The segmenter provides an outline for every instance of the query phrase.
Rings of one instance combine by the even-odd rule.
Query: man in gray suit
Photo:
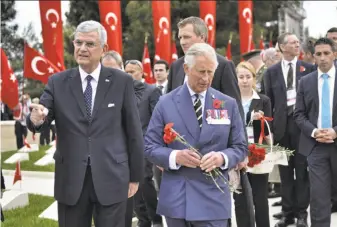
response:
[[[135,196],[135,210],[138,220],[138,227],[151,227],[153,222],[153,227],[158,227],[162,226],[162,220],[161,216],[156,214],[157,204],[157,194],[154,186],[153,177],[152,165],[149,161],[145,160],[145,177],[143,182],[140,186],[138,191]],[[142,125],[143,135],[145,135],[149,123],[154,109],[161,95],[161,90],[155,86],[144,83],[143,77],[144,76],[142,64],[139,60],[130,60],[126,61],[125,68],[125,72],[131,75],[134,80],[140,81],[144,84],[145,88],[141,100],[139,104],[139,113]]]
[[[218,63],[215,50],[209,45],[205,43],[198,43],[193,45],[187,50],[184,60],[184,71],[188,77],[187,82],[183,85],[162,97],[158,103],[151,118],[145,138],[145,155],[153,163],[164,168],[162,183],[159,195],[158,213],[165,216],[168,227],[186,227],[190,226],[197,227],[227,227],[228,220],[231,216],[231,195],[226,184],[221,179],[217,182],[223,193],[214,184],[212,180],[206,177],[203,171],[209,172],[217,167],[227,178],[228,170],[234,168],[238,163],[243,161],[248,152],[246,138],[242,120],[236,100],[210,87]],[[163,131],[167,123],[174,123],[173,128],[183,136],[193,146],[199,150],[203,157],[190,150],[184,145],[178,142],[167,144],[163,141]],[[215,101],[223,104],[214,106]]]
[[[95,227],[124,227],[124,218],[127,198],[133,196],[138,189],[139,182],[143,179],[143,139],[139,115],[137,109],[132,79],[122,71],[105,67],[100,64],[100,59],[103,53],[107,48],[107,35],[105,29],[100,23],[93,21],[85,21],[78,25],[75,32],[74,49],[74,55],[79,67],[64,71],[51,76],[38,104],[31,105],[32,113],[27,119],[27,127],[33,132],[39,132],[54,120],[58,131],[57,150],[54,155],[55,163],[55,197],[58,202],[58,221],[60,227],[90,227],[93,213],[95,211]]]

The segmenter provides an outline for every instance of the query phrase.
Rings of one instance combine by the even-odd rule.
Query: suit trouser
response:
[[[50,141],[50,127],[46,127],[41,131],[40,138],[40,145],[49,145]]]
[[[270,225],[269,214],[268,193],[268,175],[270,174],[254,174],[248,173],[249,182],[250,182],[252,189],[253,199],[255,211],[255,217],[256,227],[269,227]]]
[[[134,207],[134,196],[130,198],[128,198],[127,203],[126,213],[125,218],[125,227],[132,227],[132,223]]]
[[[183,219],[177,219],[166,217],[167,226],[170,227],[227,227],[228,225],[228,220],[224,220],[206,221],[187,221]]]
[[[85,177],[81,194],[78,201],[75,205],[68,205],[58,202],[58,221],[60,227],[92,227],[92,217],[94,216],[95,227],[125,227],[125,219],[120,217],[125,217],[126,207],[126,201],[121,202],[106,206],[101,205],[99,202],[94,188],[91,171],[91,167],[88,166]]]
[[[254,209],[253,198],[252,189],[246,172],[242,170],[240,172],[241,187],[242,186],[241,194],[234,193],[233,196],[234,197],[235,213],[237,225],[239,227],[255,227],[255,218]],[[231,221],[230,224],[229,226],[231,226]]]
[[[24,137],[27,137],[28,131],[27,132],[27,127],[22,125],[19,121],[15,121],[15,133],[16,137],[17,149],[21,149],[24,145]]]
[[[290,156],[288,162],[288,166],[279,165],[281,181],[282,193],[281,191],[282,201],[282,211],[285,217],[291,218],[295,217],[300,218],[307,218],[307,211],[309,204],[310,196],[309,183],[309,179],[307,167],[308,167],[306,157],[299,153],[298,150],[300,130],[295,123],[292,115],[288,117],[288,121],[286,130],[285,134],[281,140],[276,142],[282,146],[291,150],[295,150],[294,155]],[[293,176],[295,171],[295,177]]]
[[[162,172],[159,168],[154,165],[153,166],[153,171],[155,186],[157,191],[159,192],[161,182],[162,176]]]
[[[146,177],[143,182],[140,186],[135,196],[135,210],[137,217],[139,220],[139,226],[142,227],[151,227],[151,222],[156,223],[162,223],[162,217],[156,213],[157,206],[158,202],[157,197],[157,193],[154,186],[154,181],[153,183],[152,177]]]
[[[52,138],[51,138],[53,142],[55,140],[56,136],[56,126],[55,125],[51,125],[50,128],[52,132]]]
[[[335,161],[337,157],[337,146],[334,144],[318,144],[313,148],[311,154],[307,157],[309,166],[310,188],[310,192],[311,196],[310,201],[310,207],[311,227],[330,227],[331,219],[330,205],[331,197],[331,185],[333,181],[337,180],[333,178],[337,173],[337,166]]]

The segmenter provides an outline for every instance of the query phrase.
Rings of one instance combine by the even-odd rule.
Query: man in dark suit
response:
[[[319,38],[314,45],[315,51],[315,59],[318,66],[318,70],[309,74],[301,79],[298,90],[296,106],[294,116],[301,132],[299,148],[299,152],[307,157],[309,168],[311,200],[310,201],[310,214],[312,227],[330,227],[331,219],[330,208],[332,182],[336,181],[337,171],[335,160],[337,160],[337,87],[337,72],[334,63],[334,53],[336,50],[332,41],[327,38]]]
[[[306,159],[303,155],[298,153],[298,142],[300,131],[293,119],[293,112],[296,100],[296,91],[299,79],[310,72],[314,71],[314,66],[296,59],[299,54],[299,41],[295,34],[289,33],[284,33],[279,36],[278,43],[283,54],[283,59],[278,63],[268,68],[264,76],[264,85],[265,93],[271,100],[274,122],[272,123],[275,143],[285,147],[291,150],[295,150],[294,155],[289,158],[288,166],[279,166],[282,188],[282,211],[283,215],[281,219],[276,225],[276,227],[284,227],[294,223],[297,217],[297,227],[307,227],[307,210],[309,203],[309,184]],[[295,170],[296,178],[293,175]]]
[[[335,46],[335,51],[334,56],[335,54],[335,58],[334,63],[336,68],[337,66],[337,27],[332,27],[334,28],[330,28],[327,32],[326,37],[330,39],[334,42]],[[332,186],[333,184],[332,191],[332,203],[331,212],[333,213],[337,212],[337,182],[335,181],[333,181]],[[336,161],[337,163],[337,160]]]
[[[169,68],[169,64],[164,60],[159,60],[154,63],[153,70],[154,76],[156,80],[156,86],[161,90],[162,94],[163,95],[167,93],[168,87],[168,80]],[[156,189],[158,193],[159,192],[161,181],[162,174],[162,170],[157,167],[158,166],[153,165],[153,171]]]
[[[33,132],[41,131],[55,119],[56,127],[58,131],[57,150],[54,155],[55,163],[55,197],[58,202],[58,221],[60,227],[91,227],[92,213],[96,212],[94,220],[96,226],[105,227],[115,226],[124,227],[124,218],[127,198],[133,196],[138,189],[139,182],[143,179],[143,153],[144,149],[142,131],[133,88],[132,78],[128,76],[122,71],[105,67],[100,64],[100,59],[103,53],[107,48],[107,35],[103,26],[95,21],[85,21],[78,25],[75,32],[74,49],[74,54],[79,67],[67,70],[56,74],[51,77],[40,99],[40,104],[31,104],[32,112],[27,119],[28,128]]]
[[[154,186],[153,177],[153,169],[152,171],[153,164],[146,160],[145,161],[145,173],[144,180],[141,184],[138,191],[135,196],[134,200],[135,204],[135,210],[138,220],[138,227],[151,227],[153,222],[154,227],[162,227],[162,217],[156,213],[157,207],[157,193]],[[161,91],[158,87],[144,83],[145,89],[142,94],[142,97],[138,107],[139,111],[140,119],[142,126],[143,135],[145,135],[149,123],[154,109],[161,95]],[[143,70],[142,63],[137,60],[127,60],[125,66],[125,72],[131,75],[133,79],[137,81],[144,82],[143,75],[144,75]]]
[[[238,105],[240,114],[244,121],[244,114],[241,102],[241,98],[236,75],[234,63],[225,59],[222,55],[217,54],[218,67],[215,72],[211,87],[235,99]],[[208,36],[208,28],[204,21],[198,17],[188,17],[181,21],[177,25],[179,30],[178,35],[179,41],[184,53],[195,43],[206,43]],[[245,219],[247,224],[238,227],[249,227],[253,226],[255,222],[252,204],[252,199],[251,188],[246,173],[241,171],[241,180],[243,184],[243,193],[234,195],[236,207],[236,215],[242,219]],[[184,57],[182,57],[172,63],[169,73],[168,80],[168,85],[167,94],[187,81],[187,76],[185,76],[183,65],[184,63]],[[237,203],[240,199],[242,205],[237,206]]]

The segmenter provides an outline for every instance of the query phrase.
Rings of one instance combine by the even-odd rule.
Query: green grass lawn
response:
[[[50,172],[54,172],[54,164],[52,164],[45,166],[38,166],[33,164],[47,154],[44,152],[50,148],[49,144],[48,146],[41,146],[39,147],[39,151],[29,153],[29,161],[22,161],[21,164],[21,170],[24,171],[39,171]],[[17,152],[16,150],[14,151],[2,152],[1,155],[1,164],[2,169],[15,170],[16,164],[17,163],[11,164],[7,164],[3,162],[6,160],[10,157]]]
[[[46,209],[55,201],[53,197],[43,196],[33,194],[29,194],[29,205],[25,207],[7,211],[4,211],[5,222],[2,223],[1,227],[58,227],[57,222],[49,219],[39,218],[38,216]]]

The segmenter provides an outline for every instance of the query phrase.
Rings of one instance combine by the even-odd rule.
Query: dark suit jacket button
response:
[[[91,142],[91,138],[89,136],[88,141]]]

